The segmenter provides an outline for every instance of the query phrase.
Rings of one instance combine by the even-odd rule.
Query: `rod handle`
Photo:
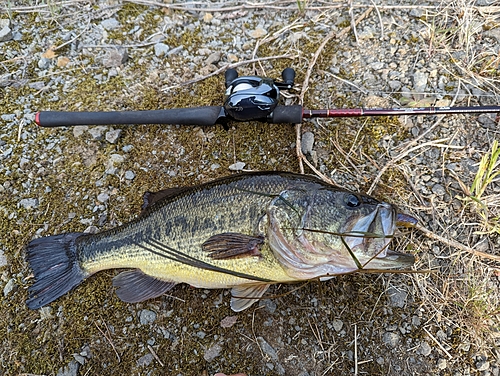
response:
[[[301,123],[303,118],[303,110],[302,106],[298,105],[292,105],[290,106],[278,106],[274,109],[270,123],[286,123],[290,124]]]
[[[46,111],[38,112],[35,117],[35,122],[42,127],[52,127],[82,125],[100,125],[123,124],[169,124],[192,125],[207,126],[216,124],[221,112],[222,107],[218,106],[208,106],[204,107],[184,108],[177,109],[138,111],[121,111],[99,112],[75,112],[53,111]]]

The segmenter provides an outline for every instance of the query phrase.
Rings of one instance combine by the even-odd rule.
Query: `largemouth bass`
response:
[[[128,268],[112,279],[118,296],[125,302],[138,302],[160,296],[179,283],[187,283],[198,288],[232,288],[231,308],[237,312],[248,307],[264,294],[271,283],[294,282],[318,278],[324,280],[336,275],[350,273],[364,268],[382,270],[412,266],[414,256],[391,251],[387,248],[396,228],[397,213],[395,207],[366,195],[354,193],[330,185],[312,176],[281,172],[258,173],[235,175],[192,187],[167,190],[145,196],[145,206],[141,215],[127,224],[98,234],[68,233],[35,239],[26,248],[27,260],[33,271],[34,283],[29,289],[28,307],[36,310],[68,292],[92,274],[105,269]],[[406,216],[403,221],[410,222],[413,218]]]

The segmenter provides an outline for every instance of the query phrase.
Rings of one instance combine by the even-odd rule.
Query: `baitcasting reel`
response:
[[[265,78],[257,76],[248,76],[238,77],[237,71],[233,69],[228,69],[225,74],[226,97],[223,106],[225,116],[237,121],[252,121],[256,120],[265,121],[269,120],[279,101],[280,94],[280,90],[289,90],[294,86],[295,72],[292,68],[285,68],[282,73],[283,82],[276,82],[269,78]]]

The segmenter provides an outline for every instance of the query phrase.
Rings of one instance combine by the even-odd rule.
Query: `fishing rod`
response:
[[[303,119],[318,118],[383,116],[460,114],[469,113],[500,113],[500,106],[443,107],[397,108],[351,108],[329,109],[306,109],[299,105],[279,105],[280,91],[293,89],[296,72],[291,68],[285,68],[282,73],[283,82],[279,82],[269,78],[254,76],[245,76],[239,77],[237,71],[229,68],[225,73],[225,81],[226,91],[223,106],[212,106],[157,110],[135,111],[83,112],[49,111],[38,112],[35,117],[35,122],[41,127],[52,127],[82,125],[139,124],[170,124],[206,126],[221,124],[225,129],[229,129],[228,125],[229,121],[257,121],[271,123],[301,123]]]

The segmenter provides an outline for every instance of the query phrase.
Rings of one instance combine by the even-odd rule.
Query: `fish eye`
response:
[[[345,199],[345,203],[348,207],[353,208],[357,207],[361,204],[361,200],[355,195],[353,194],[349,194]]]

